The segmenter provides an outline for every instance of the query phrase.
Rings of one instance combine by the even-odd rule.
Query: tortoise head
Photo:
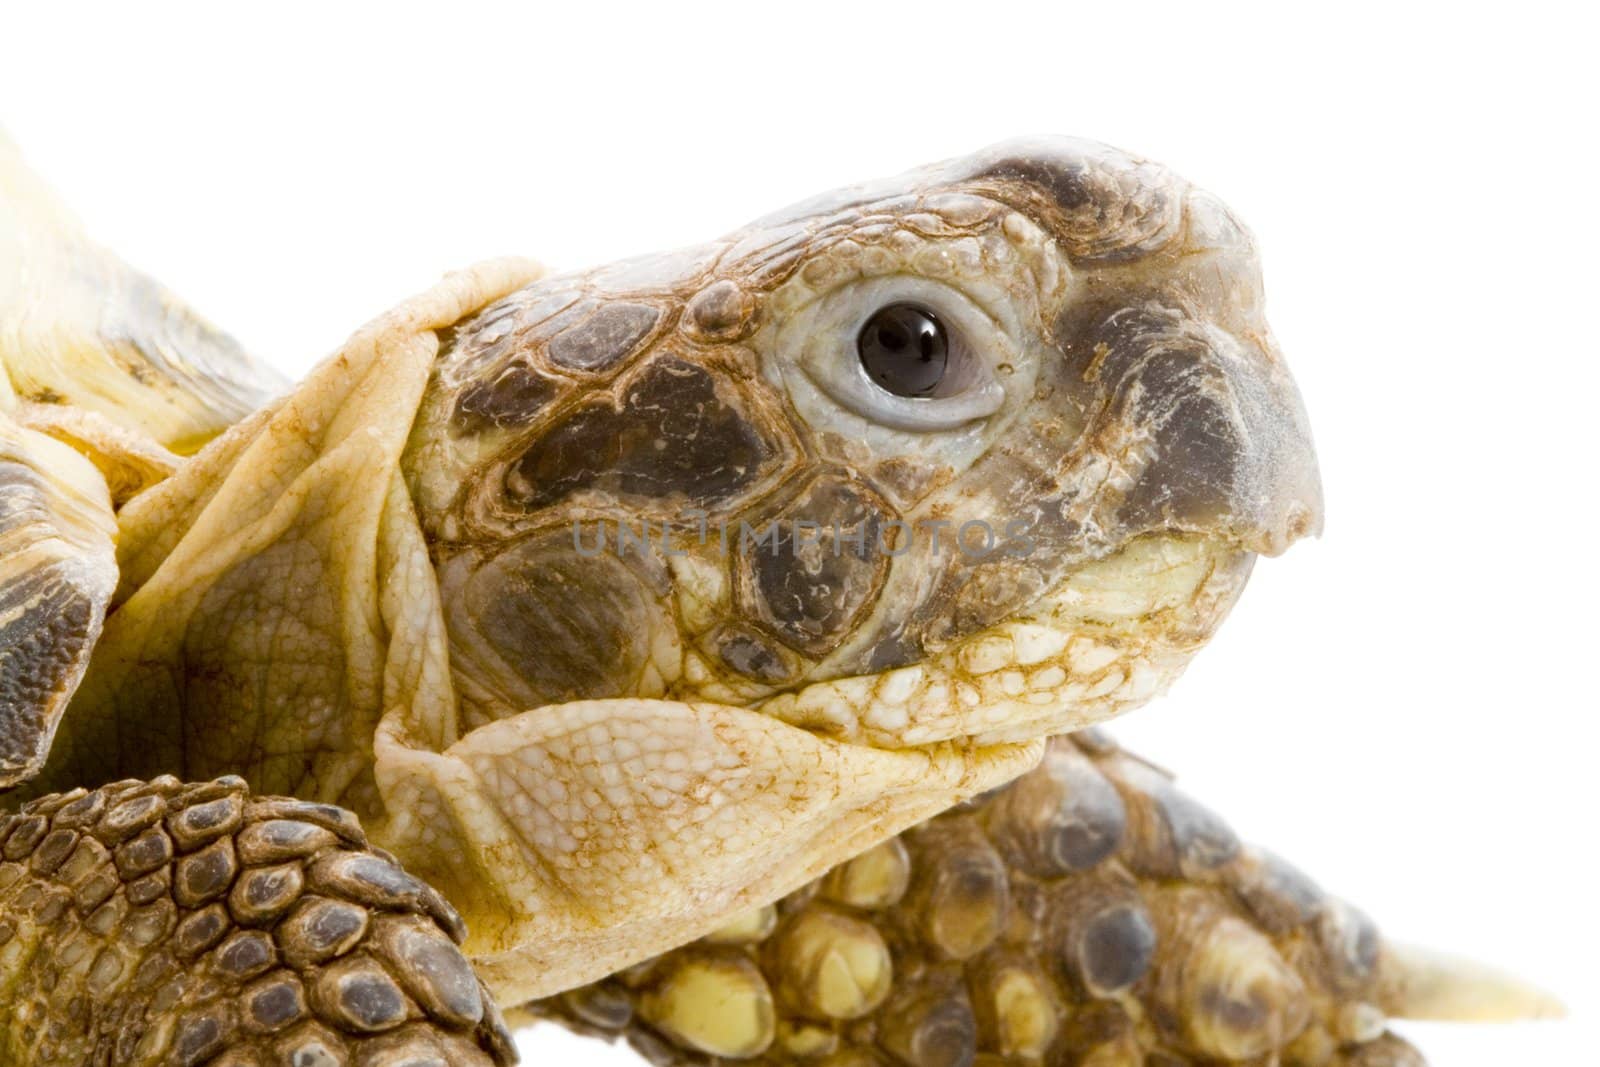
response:
[[[1258,554],[1276,552],[1319,523],[1319,492],[1304,414],[1263,322],[1252,243],[1222,207],[1157,166],[1082,141],[1021,142],[808,201],[703,247],[546,279],[526,263],[485,264],[451,277],[365,326],[298,386],[118,512],[119,589],[60,738],[32,790],[164,772],[247,775],[253,786],[353,807],[374,837],[463,911],[480,973],[506,999],[551,995],[699,936],[747,908],[778,898],[856,852],[1028,768],[1051,735],[1104,718],[1155,694],[1215,629]]]
[[[961,738],[984,744],[1032,739],[1099,721],[1158,692],[1210,635],[1242,587],[1256,554],[1274,554],[1321,525],[1319,481],[1303,406],[1264,321],[1252,239],[1220,203],[1158,166],[1092,142],[1052,139],[1008,143],[882,182],[848,187],[767,217],[711,245],[538,281],[492,304],[448,334],[407,450],[406,470],[438,572],[455,680],[468,726],[554,702],[625,695],[714,702],[756,709],[830,739],[901,749]]]

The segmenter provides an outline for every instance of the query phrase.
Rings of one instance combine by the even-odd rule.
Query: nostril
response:
[[[1268,556],[1280,555],[1302,538],[1320,535],[1322,527],[1320,508],[1303,500],[1294,500],[1285,505],[1280,521],[1262,526],[1257,536],[1261,539],[1257,550]]]
[[[1320,532],[1318,523],[1312,510],[1304,504],[1296,503],[1289,507],[1284,526],[1285,544]]]

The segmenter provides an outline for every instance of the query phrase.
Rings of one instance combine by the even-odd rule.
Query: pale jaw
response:
[[[819,682],[757,704],[760,711],[824,736],[887,748],[904,748],[961,738],[980,746],[1022,741],[1083,728],[1138,706],[1164,691],[1216,630],[1243,589],[1256,556],[1224,542],[1174,536],[1141,538],[1110,557],[1083,566],[1014,618],[975,633],[921,663],[875,674]]]

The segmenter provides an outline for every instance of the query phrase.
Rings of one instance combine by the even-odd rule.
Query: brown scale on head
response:
[[[1302,408],[1260,316],[1259,284],[1250,238],[1216,202],[1159,167],[1084,141],[1022,142],[803,203],[705,247],[539,281],[498,301],[450,331],[411,440],[406,464],[444,592],[454,665],[471,719],[488,721],[535,702],[633,694],[749,705],[827,736],[898,748],[966,736],[992,743],[1077,726],[1142,700],[1170,678],[1226,612],[1257,552],[1274,553],[1321,522],[1319,490]]]

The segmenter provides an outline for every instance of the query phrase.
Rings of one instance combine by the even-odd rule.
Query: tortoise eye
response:
[[[882,389],[902,397],[926,397],[943,382],[949,362],[950,346],[946,328],[934,313],[919,305],[908,303],[893,303],[879,309],[863,325],[857,337],[857,350],[862,366],[871,380]]]
[[[879,428],[917,433],[953,430],[996,413],[1007,397],[998,368],[1016,363],[1017,348],[1005,325],[964,291],[938,281],[907,274],[860,277],[832,288],[791,311],[778,325],[776,359],[800,373],[790,396],[799,401],[819,390],[835,410],[811,412],[825,423],[839,408]],[[866,429],[853,424],[851,433]]]

